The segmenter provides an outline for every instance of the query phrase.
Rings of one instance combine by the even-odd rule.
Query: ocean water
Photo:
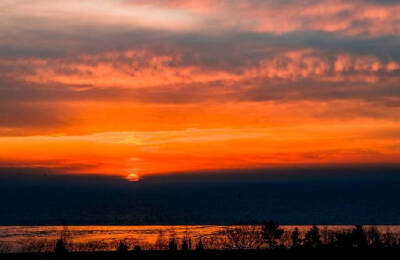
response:
[[[152,248],[157,241],[167,241],[171,237],[181,238],[186,235],[194,240],[218,237],[229,225],[241,223],[250,224],[272,219],[285,224],[297,225],[322,224],[321,229],[324,233],[351,228],[353,223],[378,223],[387,226],[377,226],[381,232],[400,233],[400,205],[397,201],[400,197],[400,179],[397,170],[376,168],[357,171],[355,169],[323,171],[319,169],[313,172],[279,173],[253,173],[177,176],[159,176],[144,178],[139,182],[128,182],[110,177],[88,176],[59,176],[0,174],[0,251],[44,251],[53,250],[55,242],[62,233],[67,233],[69,242],[77,250],[114,250],[120,240],[130,240],[130,245],[139,244],[145,248]],[[217,247],[221,245],[210,240],[209,247]],[[304,233],[311,226],[299,226]],[[63,224],[68,224],[67,232],[63,232]],[[283,226],[288,231],[294,226]]]
[[[173,226],[66,226],[0,226],[0,244],[7,244],[9,250],[14,252],[29,251],[35,251],[40,243],[42,247],[40,251],[52,250],[55,242],[63,234],[67,233],[68,241],[71,245],[75,245],[75,250],[93,251],[100,250],[114,250],[120,241],[129,241],[134,244],[138,244],[145,248],[151,248],[158,240],[162,239],[167,242],[172,236],[179,240],[186,237],[196,241],[200,238],[204,240],[208,238],[215,238],[220,236],[226,229],[244,226],[189,225],[187,226],[179,225]],[[324,226],[319,226],[321,233],[349,230],[354,226],[346,225],[329,225]],[[383,234],[390,232],[396,236],[400,236],[400,225],[376,226],[379,232]],[[308,225],[296,226],[290,226],[281,226],[288,234],[297,226],[302,234],[312,227]],[[247,226],[259,230],[260,226]],[[367,231],[369,226],[364,226]],[[215,248],[219,246],[214,243]]]
[[[303,225],[315,224],[342,225],[378,223],[388,225],[400,224],[400,205],[398,201],[400,197],[400,179],[397,173],[384,173],[380,171],[372,174],[367,172],[338,174],[326,171],[313,174],[253,174],[190,176],[163,176],[143,178],[140,182],[128,182],[110,177],[54,176],[25,176],[0,174],[0,225],[28,226],[73,225],[180,225],[223,225],[260,223],[265,220],[272,219],[284,224]]]

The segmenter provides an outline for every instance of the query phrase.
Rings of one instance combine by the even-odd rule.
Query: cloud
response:
[[[342,99],[353,99],[387,103],[389,100],[394,107],[399,96],[397,85],[400,69],[400,62],[369,56],[352,55],[347,53],[332,55],[319,50],[303,49],[303,50],[268,52],[257,57],[258,61],[252,61],[213,67],[204,64],[187,61],[184,54],[162,56],[146,51],[111,52],[93,55],[73,56],[66,58],[43,59],[29,58],[13,60],[0,59],[0,68],[3,72],[3,77],[0,82],[0,87],[3,92],[2,98],[3,102],[74,101],[111,101],[120,100],[145,103],[182,104],[210,101],[223,102],[238,101],[298,101],[303,100],[326,101]]]
[[[284,33],[301,30],[299,31],[311,30],[335,32],[347,35],[365,35],[372,36],[388,34],[398,34],[399,13],[400,3],[396,1],[355,0],[351,1],[338,0],[282,1],[273,0],[267,1],[250,0],[246,1],[225,0],[221,1],[202,1],[201,3],[191,0],[161,1],[150,3],[148,1],[136,0],[126,1],[134,5],[141,4],[159,6],[172,9],[188,10],[212,17],[226,27],[250,31],[258,31],[280,33]],[[230,19],[237,16],[240,19]]]
[[[222,60],[240,62],[245,57],[256,57],[255,50],[269,47],[304,48],[319,48],[329,50],[336,50],[398,58],[399,35],[398,31],[400,20],[399,14],[400,8],[397,4],[385,5],[363,1],[212,1],[198,3],[198,1],[133,1],[129,6],[120,1],[87,1],[83,3],[75,0],[66,2],[41,0],[41,4],[32,5],[29,1],[21,1],[4,4],[2,14],[3,23],[7,25],[0,29],[0,57],[55,57],[91,53],[145,48],[163,54],[178,50],[186,52],[188,60],[193,53],[196,60],[211,61]],[[200,9],[213,14],[204,14]],[[245,25],[237,24],[243,20]],[[231,19],[237,16],[241,19]]]
[[[269,164],[306,162],[312,163],[376,161],[391,162],[398,159],[398,152],[389,147],[397,137],[383,138],[384,134],[398,130],[400,102],[400,52],[400,2],[393,1],[353,0],[268,1],[248,0],[197,1],[191,0],[153,1],[58,1],[40,0],[36,2],[3,0],[0,7],[0,47],[0,134],[2,143],[7,145],[7,153],[0,154],[4,166],[14,163],[32,167],[68,167],[72,165],[90,165],[81,169],[92,173],[117,171],[124,174],[137,166],[145,173],[176,170],[175,166],[188,170],[216,167],[261,167]],[[133,131],[140,139],[128,138]],[[115,143],[116,138],[130,141]],[[159,136],[157,141],[148,136]]]

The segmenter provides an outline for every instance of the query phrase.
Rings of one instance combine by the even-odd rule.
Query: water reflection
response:
[[[52,250],[55,242],[60,236],[61,233],[66,231],[68,236],[68,242],[73,250],[82,251],[113,250],[119,241],[123,240],[132,245],[140,244],[145,249],[162,249],[164,243],[172,237],[180,240],[189,238],[194,241],[201,238],[209,243],[209,246],[217,248],[221,246],[219,239],[227,229],[239,226],[211,226],[207,225],[187,226],[181,226],[68,226],[67,229],[62,226],[4,226],[0,227],[0,243],[9,245],[13,251],[45,251]],[[349,230],[354,226],[319,226],[322,234],[328,237],[330,233],[338,231]],[[400,226],[376,226],[381,233],[386,233],[390,232],[398,236],[400,235]],[[296,226],[282,226],[286,234],[290,234]],[[311,228],[311,226],[297,226],[302,234]],[[261,226],[255,226],[253,230],[258,230]]]

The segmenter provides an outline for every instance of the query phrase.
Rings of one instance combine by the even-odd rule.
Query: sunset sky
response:
[[[144,175],[215,169],[243,169],[285,167],[293,165],[392,164],[400,162],[400,1],[394,0],[201,0],[68,0],[1,0],[0,9],[0,168],[35,169],[51,169],[54,173],[119,175],[134,181]]]

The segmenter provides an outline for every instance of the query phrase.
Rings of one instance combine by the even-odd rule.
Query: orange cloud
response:
[[[216,69],[209,69],[205,66],[185,64],[182,57],[178,53],[174,56],[157,56],[145,51],[112,52],[93,55],[85,55],[71,58],[43,59],[36,59],[0,60],[2,66],[18,67],[22,64],[31,70],[24,74],[13,75],[18,79],[35,83],[55,83],[80,86],[77,90],[94,87],[104,88],[109,87],[136,88],[169,86],[198,83],[202,84],[214,82],[239,82],[258,79],[278,79],[297,80],[303,78],[315,78],[322,81],[350,81],[373,82],[392,79],[387,74],[400,69],[400,63],[395,61],[382,61],[378,58],[373,56],[357,56],[346,53],[340,54],[333,58],[327,58],[323,54],[310,49],[287,51],[268,57],[262,58],[255,64],[247,66],[231,67]]]
[[[368,0],[290,1],[227,1],[204,1],[184,0],[162,1],[57,1],[41,0],[33,5],[31,1],[5,1],[0,4],[0,22],[6,24],[0,31],[0,53],[0,145],[0,167],[22,167],[49,168],[59,172],[116,174],[131,177],[154,173],[203,169],[269,167],[274,165],[356,163],[367,162],[394,163],[399,161],[399,133],[400,93],[398,89],[400,66],[398,54],[400,19],[400,4]]]

